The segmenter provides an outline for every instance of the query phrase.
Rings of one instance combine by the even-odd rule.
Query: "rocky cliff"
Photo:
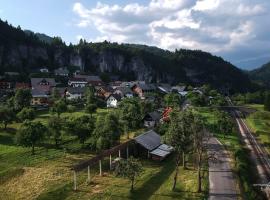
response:
[[[247,75],[231,64],[218,57],[212,55],[206,52],[186,50],[182,49],[174,52],[166,51],[158,48],[141,45],[121,44],[105,42],[101,43],[89,43],[82,41],[77,45],[71,45],[67,46],[60,38],[52,38],[50,43],[39,40],[37,36],[32,33],[25,34],[22,30],[13,27],[4,22],[0,21],[0,73],[7,71],[17,71],[26,75],[38,68],[46,66],[51,70],[59,67],[70,66],[77,66],[83,71],[95,74],[106,73],[110,75],[116,75],[123,80],[144,80],[148,82],[152,82],[187,83],[197,85],[206,83],[220,89],[230,89],[234,91],[246,91],[251,89],[252,85]]]

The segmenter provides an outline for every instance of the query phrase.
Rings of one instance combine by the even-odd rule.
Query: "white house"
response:
[[[87,85],[87,81],[83,78],[71,78],[70,80],[69,78],[68,84],[70,87],[74,87],[76,88],[80,87],[81,88],[85,87]]]
[[[41,68],[38,70],[42,73],[48,73],[49,72],[48,68]]]
[[[120,96],[116,94],[112,94],[107,98],[106,103],[107,101],[107,107],[110,108],[115,108],[119,105],[118,104],[121,100],[121,96]]]
[[[84,89],[86,88],[82,88],[78,87],[79,88],[68,88],[64,91],[66,91],[65,94],[66,98],[69,100],[74,100],[81,99],[83,96],[85,90]]]

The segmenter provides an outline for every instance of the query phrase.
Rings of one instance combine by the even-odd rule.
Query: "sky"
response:
[[[7,21],[14,26],[20,25],[22,29],[27,29],[35,32],[44,33],[50,36],[59,36],[67,43],[71,43],[76,44],[82,38],[94,42],[106,40],[121,43],[135,43],[155,46],[173,51],[180,48],[197,49],[210,52],[215,55],[223,57],[226,60],[243,69],[250,69],[258,67],[270,60],[270,0],[101,0],[97,1],[93,0],[0,0],[0,18]]]

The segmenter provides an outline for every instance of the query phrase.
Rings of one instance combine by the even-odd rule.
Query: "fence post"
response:
[[[119,148],[119,158],[121,158],[121,150]]]
[[[88,166],[88,183],[92,182],[91,181],[90,176],[90,166]]]
[[[127,145],[127,160],[129,156],[129,147]]]
[[[112,170],[112,157],[110,153],[110,170]]]
[[[100,176],[102,176],[102,164],[101,160],[99,160],[99,164],[100,172]]]
[[[77,184],[76,175],[76,171],[74,171],[74,189],[76,192],[77,188]]]

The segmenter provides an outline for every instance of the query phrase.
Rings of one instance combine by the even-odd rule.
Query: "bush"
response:
[[[72,113],[76,111],[76,106],[70,105],[67,106],[67,111],[70,113]]]

